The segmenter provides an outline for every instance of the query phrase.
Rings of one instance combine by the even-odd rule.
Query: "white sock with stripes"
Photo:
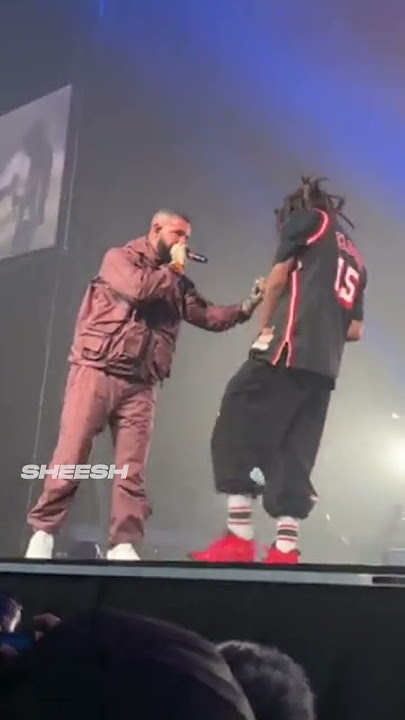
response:
[[[298,545],[299,529],[299,523],[295,518],[284,516],[277,519],[277,530],[276,547],[279,551],[287,553],[293,550],[296,550]]]
[[[252,520],[252,500],[250,496],[236,495],[230,495],[228,498],[228,514],[227,527],[233,534],[240,538],[247,540],[252,540],[254,534]]]

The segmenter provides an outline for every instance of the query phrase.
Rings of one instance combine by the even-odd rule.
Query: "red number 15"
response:
[[[338,257],[338,263],[335,284],[335,293],[340,304],[346,309],[351,310],[355,302],[360,278],[360,273],[348,263],[346,261],[343,257]]]

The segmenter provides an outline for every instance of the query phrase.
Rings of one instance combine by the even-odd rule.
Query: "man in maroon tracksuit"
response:
[[[210,331],[224,331],[249,319],[261,299],[261,293],[256,284],[246,301],[230,306],[216,306],[206,301],[197,291],[191,280],[184,275],[191,225],[187,217],[168,211],[159,211],[154,217],[148,234],[121,247],[111,249],[105,254],[98,276],[91,281],[80,308],[69,358],[70,367],[66,386],[58,442],[50,465],[86,464],[94,437],[108,425],[111,431],[115,450],[115,465],[119,468],[130,466],[126,478],[115,476],[112,497],[108,558],[114,560],[139,560],[133,545],[142,540],[145,521],[152,512],[145,490],[144,473],[153,427],[158,384],[169,376],[180,324],[183,319],[194,325]],[[34,531],[26,553],[28,558],[51,558],[55,534],[64,522],[78,486],[79,480],[54,478],[48,474],[42,495],[28,516],[28,522]]]

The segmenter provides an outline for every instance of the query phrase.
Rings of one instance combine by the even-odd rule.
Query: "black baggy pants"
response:
[[[311,483],[310,478],[319,448],[327,414],[333,382],[323,376],[303,370],[290,369],[283,366],[275,366],[249,358],[227,384],[211,439],[211,451],[216,489],[221,493],[257,496],[263,494],[263,506],[271,517],[289,516],[302,519],[309,515],[317,499],[317,495]]]

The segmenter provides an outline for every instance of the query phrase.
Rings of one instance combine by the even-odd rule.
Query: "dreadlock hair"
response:
[[[301,176],[301,185],[296,191],[291,194],[286,196],[280,209],[275,210],[278,230],[281,226],[294,211],[305,209],[319,209],[333,215],[337,215],[347,222],[354,229],[353,223],[342,213],[345,202],[345,198],[327,193],[320,185],[328,178],[322,178],[312,179],[309,177]]]

